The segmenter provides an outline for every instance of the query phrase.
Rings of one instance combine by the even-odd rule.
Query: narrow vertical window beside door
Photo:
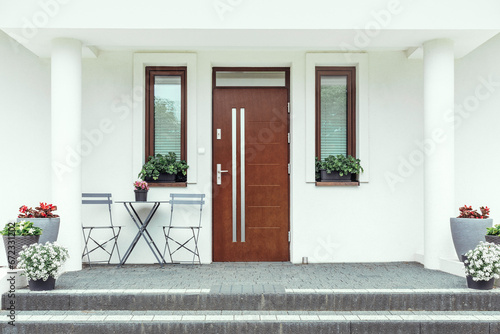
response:
[[[160,154],[166,155],[170,152],[174,152],[179,159],[186,159],[186,154],[185,150],[186,144],[186,94],[185,90],[186,84],[186,68],[158,67],[146,67],[146,141],[145,156],[147,161],[149,156]]]
[[[316,67],[316,156],[323,159],[331,155],[351,155],[355,156],[355,90],[355,67]]]

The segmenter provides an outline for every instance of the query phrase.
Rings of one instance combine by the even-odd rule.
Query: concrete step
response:
[[[281,293],[223,293],[209,289],[161,289],[115,290],[55,290],[47,292],[32,292],[25,289],[2,295],[2,310],[15,303],[17,310],[160,310],[257,310],[292,311],[296,310],[307,311],[398,311],[412,310],[431,311],[500,311],[500,290],[482,291],[467,289],[372,289],[286,289]]]
[[[202,333],[206,334],[219,333],[336,333],[349,334],[382,333],[387,334],[396,333],[435,334],[439,333],[468,334],[487,334],[500,333],[500,312],[495,311],[441,312],[418,311],[336,312],[275,311],[18,311],[14,313],[13,326],[3,322],[1,332],[6,334],[59,333],[118,333],[123,334],[134,333]],[[5,319],[10,313],[6,311],[1,311],[0,315]]]

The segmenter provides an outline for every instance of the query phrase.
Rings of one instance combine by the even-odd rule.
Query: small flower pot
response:
[[[148,190],[144,190],[140,189],[142,190],[134,190],[135,194],[135,197],[136,201],[147,201],[147,198]]]
[[[467,276],[466,278],[467,280],[467,284],[468,288],[472,289],[481,290],[490,290],[493,288],[494,282],[495,281],[493,278],[488,281],[482,281],[484,280],[478,281],[474,281],[471,276]]]
[[[485,238],[486,242],[494,243],[495,244],[500,245],[500,236],[489,235],[485,235]]]
[[[50,275],[46,282],[42,280],[44,279],[33,280],[29,280],[29,289],[32,291],[43,291],[54,290],[55,286],[55,278],[51,276]]]

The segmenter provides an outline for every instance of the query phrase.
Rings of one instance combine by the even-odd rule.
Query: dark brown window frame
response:
[[[186,151],[187,145],[187,93],[186,89],[187,85],[187,67],[154,66],[146,66],[145,101],[145,161],[148,161],[150,155],[154,155],[154,88],[155,76],[181,76],[181,155],[180,159],[187,160],[187,155]]]
[[[321,76],[327,75],[330,76],[347,76],[347,154],[356,157],[356,67],[345,67],[317,66],[315,69],[315,114],[316,118],[315,129],[316,139],[315,137],[316,153],[316,157],[321,157],[321,80]]]

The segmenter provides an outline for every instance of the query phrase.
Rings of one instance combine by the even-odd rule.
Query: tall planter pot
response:
[[[17,222],[24,220],[33,222],[34,226],[38,227],[42,229],[42,235],[40,236],[39,243],[44,244],[48,241],[52,243],[53,242],[57,241],[60,225],[60,218],[59,217],[55,218],[17,218]]]
[[[12,236],[2,235],[6,254],[9,267],[13,268],[17,268],[18,261],[17,260],[19,253],[22,249],[24,245],[29,246],[29,245],[38,243],[40,237],[39,235],[35,236]],[[14,262],[10,261],[14,260]]]
[[[493,226],[493,219],[483,219],[461,218],[450,218],[450,225],[453,241],[458,259],[459,259],[463,262],[461,256],[470,250],[474,249],[480,242],[485,240],[486,228]]]

